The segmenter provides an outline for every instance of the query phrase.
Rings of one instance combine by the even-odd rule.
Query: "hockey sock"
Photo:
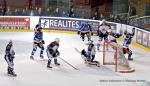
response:
[[[100,46],[100,44],[97,44],[97,50],[99,50]]]
[[[54,60],[55,65],[60,65],[57,61],[56,57]]]
[[[54,63],[57,64],[57,59],[54,59]]]
[[[9,66],[7,70],[8,74],[11,74],[11,70]]]
[[[84,41],[85,37],[83,33],[81,35],[82,41]]]
[[[82,37],[82,41],[84,41],[84,37]]]
[[[47,65],[49,66],[51,64],[51,60],[49,58]]]
[[[43,57],[44,47],[42,47],[40,53],[41,57],[42,55]]]
[[[128,58],[131,58],[132,54],[131,52],[128,56]]]
[[[34,49],[33,47],[32,53],[32,57],[34,55],[37,49],[37,47],[36,47]]]
[[[91,63],[95,58],[95,55],[92,55]]]
[[[91,39],[91,37],[88,37],[88,41],[92,40]]]

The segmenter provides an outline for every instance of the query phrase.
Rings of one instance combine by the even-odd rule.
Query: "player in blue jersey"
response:
[[[37,30],[41,27],[39,26],[41,25],[37,24],[34,29],[35,34],[34,32],[35,35],[37,33],[35,32],[39,32]]]
[[[36,31],[34,35],[33,44],[33,48],[30,58],[33,59],[35,58],[33,57],[37,49],[38,46],[41,50],[40,52],[40,56],[43,60],[44,57],[43,55],[44,49],[43,43],[44,44],[45,43],[43,39],[43,35],[42,28],[40,26]]]
[[[127,52],[128,56],[128,60],[132,60],[131,61],[134,59],[130,56],[132,56],[132,52],[129,47],[130,43],[131,45],[132,39],[134,36],[135,33],[133,30],[132,33],[128,33],[125,38],[124,41],[123,45],[124,49],[124,54],[126,54]],[[132,29],[134,30],[134,28]]]
[[[91,40],[92,30],[91,26],[88,24],[88,22],[84,23],[81,23],[80,28],[79,26],[78,35],[79,33],[82,39],[83,42],[85,39],[85,34],[87,37],[89,42]]]

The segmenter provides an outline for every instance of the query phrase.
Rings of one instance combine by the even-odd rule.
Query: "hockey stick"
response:
[[[60,59],[73,68],[77,70],[80,70],[78,69],[65,60],[60,57],[57,57]]]
[[[82,53],[76,48],[74,48],[77,53]]]

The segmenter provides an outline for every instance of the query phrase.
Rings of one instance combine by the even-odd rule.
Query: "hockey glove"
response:
[[[80,31],[78,31],[77,33],[79,36],[80,32]]]
[[[44,43],[45,45],[45,41],[44,40],[41,41],[43,45]]]

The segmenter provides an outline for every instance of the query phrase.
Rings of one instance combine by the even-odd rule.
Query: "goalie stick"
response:
[[[79,69],[75,67],[65,60],[60,57],[57,57],[67,64],[76,70],[80,70]]]

